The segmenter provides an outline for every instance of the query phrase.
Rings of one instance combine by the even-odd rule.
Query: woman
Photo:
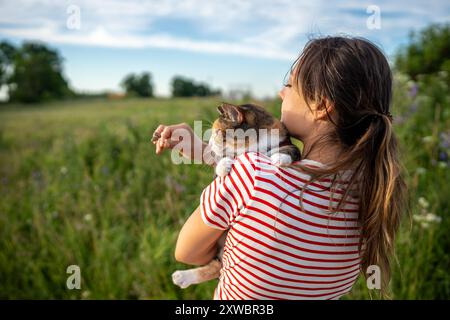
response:
[[[406,189],[398,156],[397,143],[392,128],[390,109],[392,93],[392,76],[387,60],[379,49],[367,40],[358,38],[328,37],[310,41],[293,65],[288,82],[280,92],[282,120],[291,135],[303,142],[303,160],[293,164],[288,168],[276,168],[260,153],[249,153],[239,156],[229,175],[223,179],[218,178],[203,191],[199,206],[184,225],[178,239],[175,255],[177,260],[189,264],[202,265],[210,261],[216,254],[216,243],[225,230],[229,230],[226,243],[220,280],[213,297],[217,299],[337,299],[350,291],[359,274],[365,275],[369,266],[376,265],[381,272],[382,292],[386,292],[390,276],[390,259],[393,253],[395,237],[405,205]],[[157,153],[178,143],[170,139],[174,128],[190,128],[185,124],[170,126],[161,125],[156,131],[162,136],[156,143]],[[192,139],[200,139],[192,133]]]

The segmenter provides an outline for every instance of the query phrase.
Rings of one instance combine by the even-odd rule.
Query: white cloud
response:
[[[79,1],[75,3],[68,2],[34,1],[22,1],[21,5],[10,2],[1,2],[0,34],[25,39],[35,39],[55,43],[67,43],[83,45],[136,48],[147,47],[168,48],[211,53],[222,53],[291,60],[298,50],[286,50],[286,42],[290,40],[302,30],[294,20],[301,21],[302,14],[295,14],[295,10],[287,10],[286,4],[273,2],[209,1],[187,0],[189,1],[149,1],[145,2],[135,1]],[[152,21],[162,17],[169,17],[173,19],[184,19],[197,25],[199,31],[212,36],[217,40],[201,40],[191,39],[189,34],[183,35],[172,35],[163,30],[152,30]],[[67,18],[66,9],[69,4],[79,5],[81,12],[81,30],[67,30],[65,22]],[[244,31],[242,24],[266,24],[260,34],[241,37]],[[227,40],[221,40],[224,36]]]
[[[10,30],[6,33],[10,36],[26,39],[31,39],[35,38],[41,41],[52,43],[58,43],[75,44],[91,46],[100,46],[122,48],[143,48],[147,47],[175,49],[207,53],[230,54],[268,58],[272,59],[291,60],[295,57],[295,53],[285,52],[276,48],[269,47],[265,48],[231,42],[217,41],[194,41],[187,38],[174,37],[169,35],[159,34],[148,36],[138,36],[127,34],[121,35],[113,34],[102,27],[98,27],[91,32],[83,34],[79,33],[72,34],[66,33],[61,33],[52,26],[48,25],[40,28],[26,28]]]

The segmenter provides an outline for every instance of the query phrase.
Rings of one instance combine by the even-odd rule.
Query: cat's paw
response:
[[[190,270],[186,270],[182,271],[178,270],[173,273],[172,276],[173,283],[183,289],[187,288],[188,287],[192,284],[196,283],[196,279],[195,274]]]
[[[230,172],[234,161],[232,158],[226,157],[224,158],[222,158],[217,164],[215,171],[218,176],[222,177],[226,176]]]
[[[281,153],[275,153],[269,158],[271,158],[271,162],[272,164],[277,166],[288,165],[292,163],[292,159],[290,155],[285,154]]]

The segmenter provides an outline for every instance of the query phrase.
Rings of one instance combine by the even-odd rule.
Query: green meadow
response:
[[[182,290],[172,284],[171,274],[174,270],[188,267],[174,260],[174,249],[179,229],[198,204],[201,191],[213,178],[213,169],[202,165],[176,165],[172,163],[169,151],[157,157],[150,141],[151,134],[159,123],[170,124],[202,120],[205,130],[215,117],[219,98],[80,100],[32,105],[0,105],[0,299],[211,299],[217,281],[213,281]],[[392,299],[450,299],[450,191],[449,187],[450,175],[450,106],[447,83],[439,76],[415,83],[397,74],[393,107],[395,131],[399,139],[410,196],[410,211],[406,212],[397,241],[391,286]],[[361,276],[352,292],[343,299],[380,299],[377,290],[369,290]],[[69,290],[66,286],[68,265],[78,265],[81,270],[81,290]],[[279,115],[280,100],[256,101]]]

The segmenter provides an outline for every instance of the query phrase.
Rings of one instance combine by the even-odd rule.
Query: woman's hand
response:
[[[160,154],[164,149],[172,149],[177,145],[177,149],[181,150],[183,156],[189,159],[202,161],[203,157],[203,151],[207,145],[197,136],[189,125],[185,123],[179,123],[181,124],[167,125],[160,124],[154,132],[151,140],[156,147],[156,154]]]
[[[170,125],[168,126],[161,124],[158,127],[154,132],[151,140],[156,146],[156,153],[159,154],[166,149],[172,149],[176,145],[183,142],[181,137],[177,139],[172,137],[175,130],[183,130],[191,136],[191,139],[194,134],[192,129],[189,125],[185,123],[180,123],[182,124]]]

